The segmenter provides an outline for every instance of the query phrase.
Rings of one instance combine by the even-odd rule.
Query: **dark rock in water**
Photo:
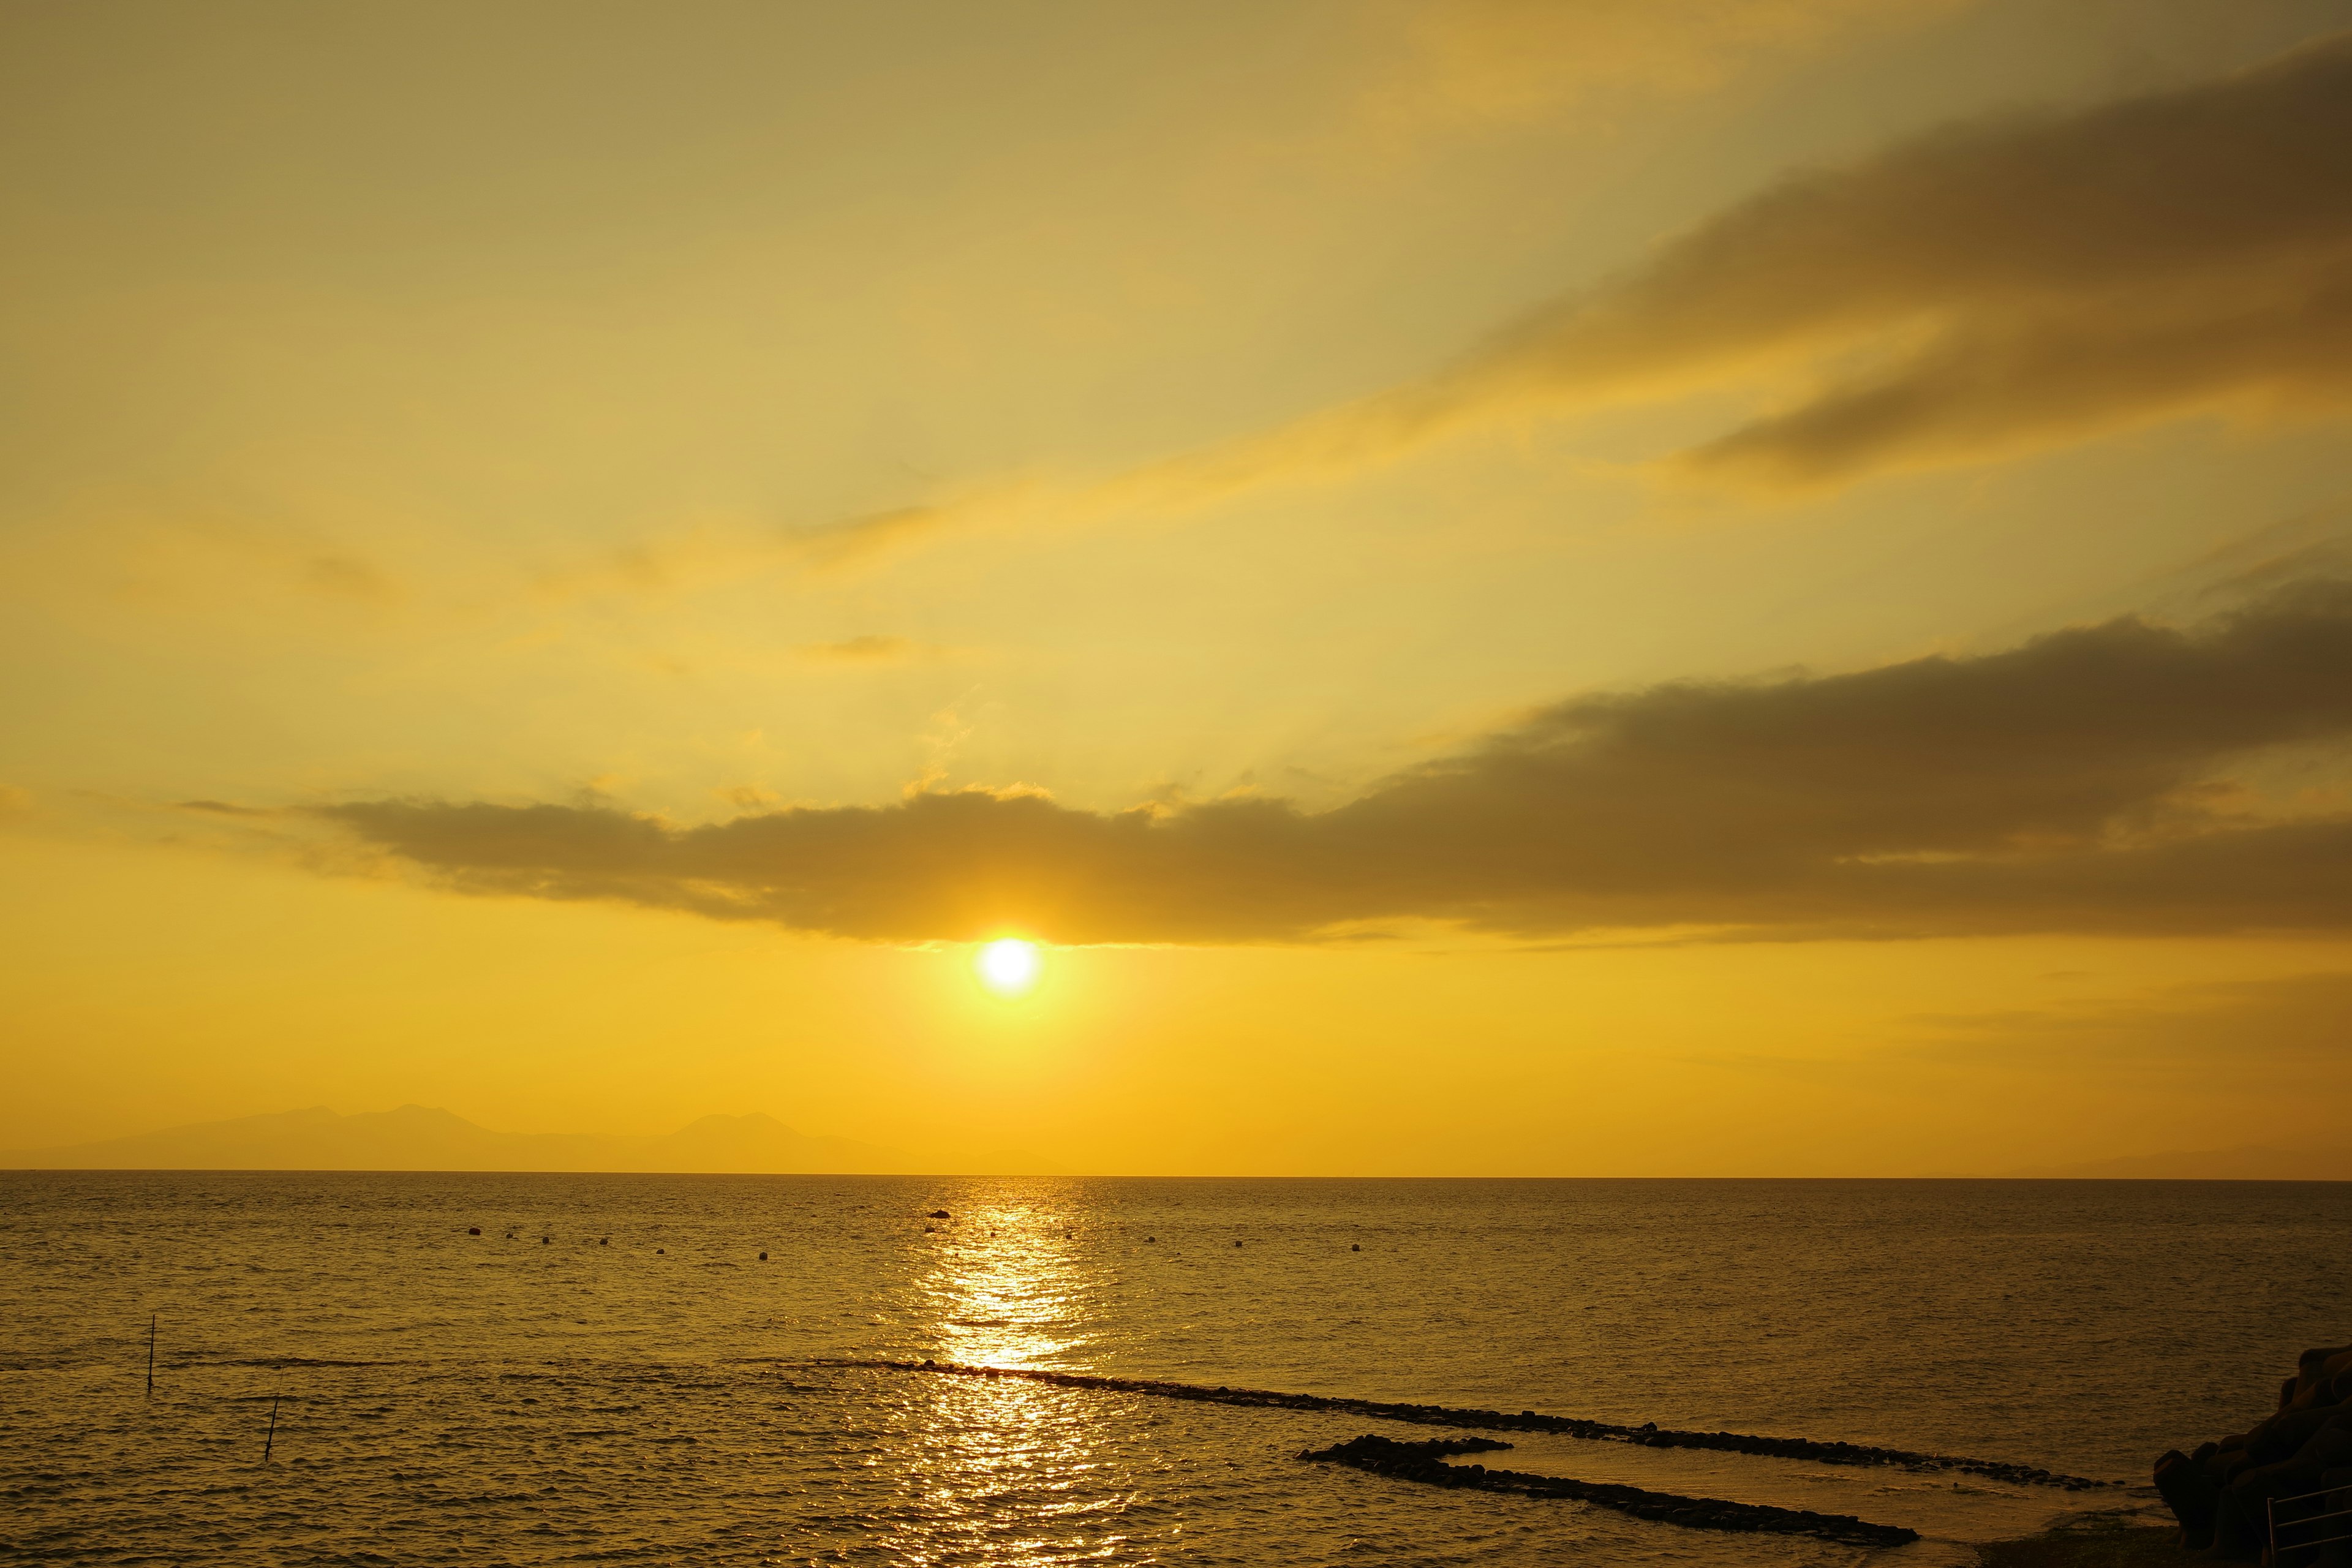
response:
[[[479,1237],[482,1233],[479,1227],[469,1227],[467,1233],[469,1236]]]
[[[1597,1483],[1474,1466],[1456,1467],[1443,1463],[1444,1456],[1507,1449],[1508,1443],[1468,1437],[1405,1441],[1368,1434],[1325,1449],[1300,1453],[1301,1460],[1343,1464],[1382,1476],[1435,1485],[1574,1500],[1676,1526],[1735,1531],[1800,1534],[1855,1545],[1882,1548],[1917,1541],[1917,1532],[1905,1527],[1874,1524],[1854,1517],[1676,1495],[1614,1483]]]
[[[609,1237],[600,1238],[598,1245],[601,1247],[609,1245]]]
[[[1311,1461],[1352,1462],[1364,1456],[1377,1456],[1400,1460],[1415,1456],[1430,1458],[1468,1453],[1507,1451],[1515,1446],[1507,1442],[1473,1437],[1436,1438],[1408,1442],[1368,1435],[1326,1449],[1303,1452],[1297,1458]]]
[[[542,1236],[542,1246],[551,1245],[551,1237]]]
[[[1360,1244],[1351,1244],[1350,1250],[1360,1252],[1361,1249]]]
[[[765,1251],[761,1251],[758,1256],[760,1261],[767,1261],[769,1258],[769,1254]]]
[[[930,1212],[926,1217],[936,1219],[948,1219],[951,1217],[950,1212],[942,1209]]]
[[[656,1255],[665,1255],[667,1249],[656,1247]]]
[[[1243,1244],[1242,1240],[1237,1239],[1234,1242],[1234,1246],[1237,1248],[1241,1247]]]

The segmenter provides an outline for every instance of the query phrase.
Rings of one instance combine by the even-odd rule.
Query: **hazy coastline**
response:
[[[409,1105],[387,1111],[341,1115],[323,1107],[184,1125],[113,1139],[0,1152],[0,1170],[195,1170],[882,1174],[956,1173],[886,1147],[842,1138],[805,1135],[763,1113],[705,1116],[667,1135],[495,1132],[439,1108]],[[2352,1145],[2326,1144],[2305,1147],[2258,1145],[2200,1152],[2181,1151],[2065,1164],[1972,1173],[1935,1172],[1906,1179],[2352,1181]],[[988,1165],[993,1173],[1079,1174],[1013,1152]]]

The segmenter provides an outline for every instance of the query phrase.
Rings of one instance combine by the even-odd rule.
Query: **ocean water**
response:
[[[1229,1181],[677,1176],[0,1173],[0,1558],[85,1563],[665,1563],[1811,1564],[1972,1562],[1964,1542],[2023,1532],[2072,1510],[2145,1506],[2145,1490],[2071,1493],[1967,1477],[1527,1436],[1493,1465],[1909,1524],[1927,1539],[1878,1553],[1799,1538],[1686,1530],[1568,1501],[1430,1488],[1294,1458],[1365,1431],[1435,1435],[1358,1415],[1217,1405],[845,1363],[924,1358],[1853,1441],[2002,1459],[2137,1483],[2155,1452],[2257,1417],[2303,1345],[2352,1339],[2352,1184],[1721,1181]]]

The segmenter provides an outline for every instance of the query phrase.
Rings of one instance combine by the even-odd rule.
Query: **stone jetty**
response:
[[[1478,1438],[1434,1439],[1412,1442],[1368,1434],[1327,1448],[1300,1453],[1300,1460],[1340,1464],[1385,1477],[1438,1486],[1571,1500],[1681,1527],[1730,1531],[1799,1534],[1845,1544],[1874,1548],[1901,1545],[1918,1540],[1917,1532],[1906,1527],[1876,1524],[1858,1518],[1655,1491],[1629,1485],[1596,1482],[1445,1462],[1453,1455],[1508,1449],[1510,1444]]]
[[[2042,1486],[2072,1491],[2116,1487],[2126,1483],[2074,1476],[2018,1463],[1828,1440],[1628,1426],[1567,1416],[1377,1401],[1058,1372],[1042,1369],[975,1366],[929,1361],[839,1360],[824,1363],[961,1376],[1015,1378],[1063,1386],[1230,1405],[1339,1413],[1411,1424],[1485,1430],[1553,1433],[1581,1439],[1742,1453],[1847,1466],[1887,1466],[1913,1471],[1956,1471],[2008,1483]]]

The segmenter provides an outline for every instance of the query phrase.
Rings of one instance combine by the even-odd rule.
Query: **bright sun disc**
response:
[[[1035,943],[1017,939],[1002,939],[982,946],[976,959],[976,966],[984,984],[998,994],[1009,996],[1024,994],[1035,983],[1040,968],[1040,955]]]

